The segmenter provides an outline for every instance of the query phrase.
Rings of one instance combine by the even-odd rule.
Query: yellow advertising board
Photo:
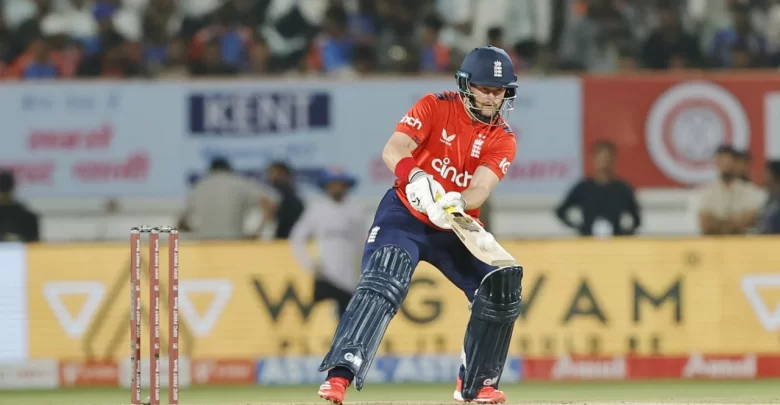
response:
[[[516,326],[511,351],[529,355],[651,353],[676,354],[698,352],[717,354],[780,351],[780,260],[770,253],[780,240],[772,238],[729,239],[667,240],[628,239],[533,242],[507,242],[506,247],[525,267],[522,315]],[[180,251],[180,294],[181,352],[194,357],[257,357],[282,354],[325,353],[336,325],[332,303],[312,304],[313,278],[296,266],[287,244],[183,242]],[[28,249],[30,334],[30,355],[37,358],[121,358],[129,352],[129,250],[126,244],[106,245],[34,245]],[[469,314],[467,298],[434,268],[422,263],[415,273],[408,297],[389,329],[380,351],[401,354],[459,352]],[[162,260],[162,347],[167,340],[167,262]],[[144,313],[148,307],[146,278],[144,273]],[[145,317],[142,332],[145,342],[148,331]]]

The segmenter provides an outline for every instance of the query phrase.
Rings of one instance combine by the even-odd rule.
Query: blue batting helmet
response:
[[[462,96],[472,104],[467,107],[480,118],[492,121],[494,117],[481,117],[474,105],[473,94],[471,90],[471,85],[501,88],[506,89],[503,102],[497,112],[502,113],[513,109],[513,101],[516,97],[517,79],[511,58],[503,49],[492,46],[483,46],[472,50],[467,54],[455,75],[458,89]]]

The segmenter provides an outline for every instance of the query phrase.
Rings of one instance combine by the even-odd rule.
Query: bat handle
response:
[[[449,214],[453,214],[457,211],[455,207],[449,207],[444,210],[444,211]],[[435,201],[437,201],[437,202],[441,199],[442,195],[438,193],[437,194],[435,197]]]

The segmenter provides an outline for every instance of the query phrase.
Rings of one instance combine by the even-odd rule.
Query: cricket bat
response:
[[[479,260],[492,266],[503,267],[518,265],[513,256],[506,251],[497,241],[491,250],[482,250],[477,243],[477,237],[488,232],[475,219],[467,214],[459,212],[453,207],[445,210],[446,214],[445,218],[467,249]]]

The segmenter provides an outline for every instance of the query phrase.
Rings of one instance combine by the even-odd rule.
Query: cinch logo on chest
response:
[[[451,162],[450,158],[438,159],[432,159],[431,164],[432,168],[442,176],[442,178],[449,180],[453,183],[460,187],[468,187],[473,175],[466,171],[463,173],[458,172],[457,168],[450,166]]]

